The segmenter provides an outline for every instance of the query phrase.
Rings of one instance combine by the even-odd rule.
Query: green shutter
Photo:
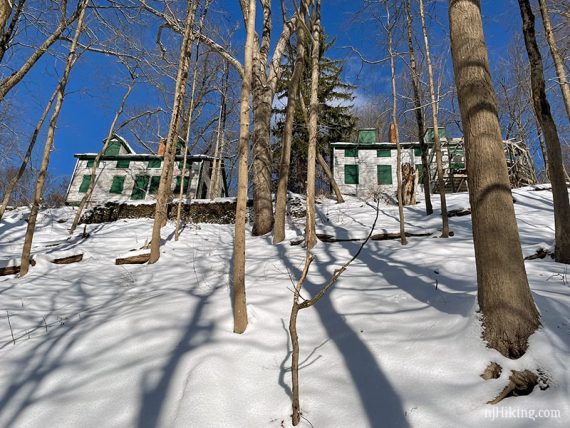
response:
[[[377,176],[378,184],[387,185],[391,185],[392,183],[392,169],[391,165],[378,165],[377,168]]]
[[[345,157],[358,157],[358,149],[354,148],[350,148],[352,149],[345,149]]]
[[[113,179],[110,191],[110,193],[118,194],[122,194],[124,186],[125,177],[123,176],[114,176]]]
[[[376,131],[373,129],[362,129],[358,131],[358,143],[361,144],[374,144],[376,139]]]
[[[377,152],[377,157],[391,157],[391,149],[378,149]]]
[[[152,194],[157,194],[159,188],[160,180],[160,176],[153,176],[151,177],[149,193]]]
[[[149,180],[149,176],[144,175],[140,175],[135,177],[135,183],[131,197],[131,199],[138,200],[144,199],[146,195],[146,191],[148,184]]]
[[[122,144],[117,141],[111,141],[107,147],[107,148],[104,153],[105,155],[110,156],[114,156],[118,155],[120,151],[121,145]]]
[[[87,168],[92,168],[94,164],[94,159],[91,159],[87,161]]]
[[[150,159],[148,163],[148,168],[160,168],[162,160],[160,159]]]
[[[84,175],[82,179],[82,182],[80,186],[79,191],[81,193],[86,193],[89,187],[91,180],[92,176],[90,175]]]
[[[180,190],[181,180],[181,176],[177,176],[176,179],[176,183],[173,193],[174,191],[174,195],[176,198],[179,194],[181,189]],[[183,190],[185,194],[186,193],[188,189],[189,182],[189,178],[190,177],[186,176],[184,178],[184,186]]]
[[[117,161],[116,168],[129,168],[130,164],[130,160],[126,159],[121,159]]]
[[[419,148],[414,148],[414,155],[417,156],[421,156],[421,148],[417,147]]]
[[[346,183],[344,184],[359,184],[359,176],[358,165],[345,165],[344,168],[345,178],[344,182]]]

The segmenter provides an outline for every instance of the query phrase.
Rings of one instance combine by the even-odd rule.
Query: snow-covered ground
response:
[[[153,222],[145,219],[87,226],[88,239],[81,238],[82,227],[68,240],[66,231],[73,217],[72,208],[41,212],[33,249],[37,262],[25,278],[0,277],[0,427],[290,427],[290,347],[287,330],[293,284],[302,269],[305,249],[285,242],[274,247],[269,236],[247,238],[247,295],[250,324],[244,335],[233,334],[229,281],[232,252],[232,227],[228,225],[187,225],[178,242],[173,241],[173,223],[162,232],[165,242],[159,262],[153,265],[114,265],[115,258],[142,247],[149,239]],[[395,241],[370,241],[325,299],[300,314],[302,427],[471,427],[570,426],[570,268],[547,259],[526,261],[529,280],[544,326],[531,337],[529,352],[518,361],[509,361],[483,344],[476,312],[476,283],[470,216],[450,218],[453,238],[411,237],[406,247]],[[515,190],[514,194],[524,255],[553,245],[552,195],[550,191]],[[324,200],[319,206],[319,231],[343,238],[365,237],[375,217],[374,204],[350,198],[343,205]],[[309,296],[358,250],[360,242],[318,243],[304,294]],[[540,369],[550,378],[550,387],[523,397],[508,398],[496,406],[486,405],[506,384],[511,369]],[[0,259],[17,260],[24,239],[26,211],[9,211],[0,224]],[[437,230],[440,226],[439,212],[425,218],[423,204],[404,209],[408,231]],[[397,232],[397,207],[382,205],[376,231]],[[500,363],[504,369],[500,379],[484,381],[479,376],[491,360]],[[83,262],[67,265],[50,264],[54,254],[67,256],[83,252]],[[467,194],[448,195],[449,209],[469,207]],[[287,239],[301,235],[304,225],[301,221],[288,224]]]

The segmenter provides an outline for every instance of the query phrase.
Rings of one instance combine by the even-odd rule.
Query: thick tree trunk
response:
[[[546,0],[538,0],[543,23],[549,48],[554,62],[559,84],[562,92],[565,107],[568,118],[570,119],[570,86],[567,77],[564,62],[557,45],[556,39],[552,28]]]
[[[254,213],[252,233],[255,236],[263,235],[271,231],[273,227],[274,221],[272,197],[272,157],[270,141],[270,125],[272,111],[273,91],[256,82],[254,82],[253,97],[254,130],[253,137],[253,193]],[[256,80],[261,73],[255,73]]]
[[[408,49],[410,60],[410,66],[412,81],[415,114],[418,130],[418,140],[420,145],[422,166],[423,170],[422,177],[422,182],[424,189],[424,195],[426,210],[426,215],[431,215],[433,211],[431,199],[430,174],[429,173],[430,169],[428,161],[428,152],[429,148],[424,139],[425,130],[421,96],[421,90],[419,76],[415,56],[415,51],[413,43],[413,20],[411,10],[410,0],[406,0],[405,6],[406,10],[407,25]]]
[[[478,288],[478,301],[483,317],[483,337],[490,346],[508,358],[518,358],[524,354],[528,346],[528,337],[539,327],[539,315],[534,303],[527,280],[520,242],[499,124],[497,103],[489,70],[486,46],[483,33],[479,0],[449,0],[449,16],[453,64],[459,104],[464,132],[474,241]]]
[[[160,258],[160,250],[161,240],[160,231],[166,221],[167,215],[167,205],[171,190],[172,174],[179,135],[178,131],[180,126],[187,83],[192,42],[192,36],[196,10],[198,2],[197,0],[189,0],[187,3],[188,11],[185,25],[186,25],[181,48],[176,82],[174,102],[167,139],[165,152],[157,197],[151,243],[151,252],[149,263],[155,263]]]
[[[311,85],[310,108],[308,133],[309,137],[307,167],[307,181],[306,200],[307,212],[305,237],[307,250],[308,251],[314,247],[317,241],[315,227],[315,192],[316,160],[318,133],[319,99],[318,99],[320,71],[319,67],[320,45],[320,36],[321,32],[320,21],[320,0],[316,0],[314,7],[313,26],[312,32],[311,71]],[[300,27],[304,24],[300,23]]]
[[[288,87],[288,94],[282,143],[278,187],[276,196],[275,217],[275,221],[273,229],[273,244],[277,244],[285,239],[285,231],[287,200],[287,194],[289,178],[290,160],[293,129],[297,100],[301,96],[299,93],[299,85],[303,75],[305,56],[305,48],[304,44],[306,39],[304,25],[300,24],[298,28],[296,57],[290,81]],[[306,11],[302,10],[301,14],[304,18]]]
[[[13,0],[0,0],[0,34],[3,34],[4,30],[4,28],[10,16],[12,10],[13,4]]]
[[[235,223],[235,230],[233,254],[233,302],[234,332],[240,334],[246,330],[248,321],[246,302],[245,277],[245,235],[247,200],[248,184],[248,153],[250,116],[249,111],[249,101],[252,83],[253,44],[254,44],[256,0],[250,0],[247,15],[247,34],[245,47],[244,72],[240,101],[240,124],[238,170],[238,181]]]
[[[542,60],[536,40],[534,23],[535,21],[529,0],[519,0],[519,4],[523,23],[523,32],[530,65],[532,94],[534,107],[538,121],[542,130],[548,154],[549,175],[552,186],[554,205],[555,235],[555,261],[570,264],[570,206],[563,165],[561,147],[555,123],[552,116],[546,94]]]
[[[428,37],[427,28],[425,22],[425,18],[423,0],[419,0],[419,7],[426,57],[426,61],[428,69],[429,87],[432,106],[432,120],[434,131],[434,148],[436,156],[436,160],[437,176],[440,198],[442,221],[442,238],[449,238],[449,229],[447,213],[446,199],[444,178],[442,154],[439,133],[437,112],[438,108],[438,103],[435,94],[435,89]]]
[[[77,58],[76,52],[79,38],[82,31],[88,0],[82,0],[78,7],[79,15],[76,29],[67,59],[65,68],[61,79],[58,85],[58,90],[54,109],[51,117],[46,139],[41,165],[39,172],[30,214],[28,218],[28,223],[22,253],[21,262],[20,277],[26,275],[29,269],[31,248],[38,214],[51,152],[55,135],[56,125],[65,95],[65,91],[71,70]]]
[[[331,170],[330,170],[329,166],[323,156],[317,150],[317,160],[324,173],[328,180],[330,185],[332,188],[336,198],[337,203],[343,203],[344,201],[338,185],[335,180]]]

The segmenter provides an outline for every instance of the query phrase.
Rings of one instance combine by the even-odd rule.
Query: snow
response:
[[[86,226],[90,238],[66,234],[74,215],[73,207],[41,212],[32,252],[38,262],[25,277],[0,276],[0,427],[289,427],[290,423],[290,346],[287,329],[294,281],[299,278],[306,252],[301,246],[271,245],[271,236],[248,237],[246,275],[249,326],[244,335],[234,335],[229,285],[233,228],[229,225],[186,225],[178,242],[173,240],[174,224],[169,222],[161,235],[166,239],[159,262],[152,265],[114,265],[115,257],[133,254],[151,239],[152,219],[127,220]],[[401,246],[398,240],[370,241],[327,296],[314,307],[300,312],[298,326],[301,348],[301,402],[303,427],[532,427],[567,426],[570,415],[570,291],[568,266],[554,263],[549,257],[525,262],[529,279],[543,327],[531,337],[529,351],[520,360],[510,361],[483,344],[476,302],[476,280],[470,216],[449,218],[453,238],[410,237],[408,246]],[[527,188],[513,192],[524,255],[534,254],[538,248],[553,248],[552,192]],[[318,206],[318,231],[340,238],[359,239],[367,235],[375,216],[374,202],[348,197],[344,205],[323,199]],[[356,252],[362,242],[345,241],[319,244],[303,293],[307,298]],[[511,369],[540,369],[550,380],[550,387],[523,397],[509,397],[495,407],[484,403],[494,398],[507,383]],[[28,209],[7,212],[0,225],[0,260],[19,259]],[[433,198],[435,214],[426,218],[423,204],[405,208],[407,230],[417,232],[440,229],[438,198]],[[375,232],[398,232],[398,207],[382,205]],[[46,261],[54,254],[85,254],[82,262],[59,266]],[[484,381],[479,376],[491,360],[504,367],[500,379]],[[450,209],[469,207],[467,194],[448,195]],[[300,235],[304,228],[302,219],[289,219],[287,239]],[[560,417],[538,418],[538,411],[559,410]]]

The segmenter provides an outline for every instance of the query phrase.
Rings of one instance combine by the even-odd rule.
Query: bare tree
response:
[[[483,32],[479,0],[449,0],[449,18],[452,56],[462,123],[464,129],[469,186],[478,288],[478,301],[483,317],[483,336],[489,345],[508,358],[518,358],[524,354],[528,345],[528,337],[539,327],[539,316],[528,285],[520,242],[499,124],[496,98],[489,70],[487,52]]]
[[[56,124],[59,116],[65,95],[65,91],[71,70],[77,59],[77,47],[79,38],[82,32],[86,9],[87,9],[88,0],[81,0],[78,9],[79,12],[77,26],[69,52],[63,74],[58,84],[58,90],[54,108],[50,121],[40,169],[31,210],[28,221],[22,253],[20,276],[25,276],[29,270],[30,256],[34,232],[42,194],[49,162],[52,147],[55,135]]]
[[[276,244],[282,241],[285,237],[286,206],[287,204],[287,192],[289,179],[290,159],[296,106],[298,98],[302,96],[299,92],[300,83],[303,75],[305,56],[305,43],[306,39],[304,23],[297,26],[297,46],[292,75],[289,82],[287,103],[285,115],[285,120],[282,140],[278,187],[276,196],[275,215],[275,220],[273,230],[273,243]],[[301,10],[301,15],[304,19],[307,10]],[[304,4],[301,4],[301,8],[304,8]]]
[[[4,28],[11,14],[13,5],[13,0],[0,0],[0,33],[4,33]]]
[[[434,132],[434,149],[436,157],[437,178],[440,196],[442,223],[442,238],[449,238],[449,230],[446,201],[442,154],[439,134],[438,119],[438,104],[435,93],[435,89],[429,44],[427,28],[425,22],[425,17],[423,0],[419,0],[419,9],[422,28],[428,73],[430,94],[431,100],[432,121]]]
[[[418,131],[418,139],[421,152],[422,168],[423,170],[422,175],[424,190],[424,195],[426,210],[426,215],[432,215],[433,209],[431,199],[430,174],[430,169],[428,161],[428,147],[424,139],[425,130],[423,113],[421,95],[420,80],[416,62],[415,51],[413,41],[413,19],[411,9],[410,0],[405,0],[407,37],[408,37],[408,50],[410,61],[410,71],[412,79],[412,83],[414,104],[414,110]]]
[[[550,18],[546,0],[538,0],[540,10],[548,44],[554,63],[558,80],[562,93],[564,104],[568,118],[570,119],[570,88],[565,69],[564,61],[557,45]]]
[[[173,167],[179,135],[179,130],[183,108],[188,76],[190,56],[192,46],[193,30],[196,9],[198,4],[198,0],[189,0],[187,3],[187,14],[185,26],[185,30],[181,46],[172,113],[170,121],[163,164],[157,196],[155,214],[151,243],[151,251],[149,263],[154,263],[159,260],[161,242],[160,231],[166,221],[168,198],[170,194],[171,178],[171,171]]]
[[[548,166],[553,195],[555,228],[555,261],[570,264],[570,206],[564,171],[560,142],[556,126],[552,116],[546,94],[542,59],[536,39],[534,24],[535,20],[529,0],[519,0],[520,11],[523,23],[523,32],[530,65],[532,94],[533,98],[533,103],[537,118],[543,133],[549,159]]]
[[[307,181],[306,200],[307,212],[305,236],[306,247],[308,251],[314,247],[317,240],[315,228],[315,187],[316,165],[316,158],[318,135],[319,99],[318,95],[319,89],[319,81],[320,71],[319,67],[320,45],[321,28],[320,19],[320,0],[316,0],[313,9],[312,49],[311,54],[311,90],[310,103],[309,126],[308,130],[309,134],[309,138],[307,168]]]
[[[248,321],[246,302],[245,277],[245,235],[248,179],[248,152],[250,116],[249,111],[249,101],[252,83],[255,29],[256,0],[250,0],[246,11],[247,21],[246,30],[247,28],[244,58],[244,70],[240,104],[239,166],[235,224],[235,230],[233,254],[233,298],[234,332],[240,334],[244,332],[247,327]]]

